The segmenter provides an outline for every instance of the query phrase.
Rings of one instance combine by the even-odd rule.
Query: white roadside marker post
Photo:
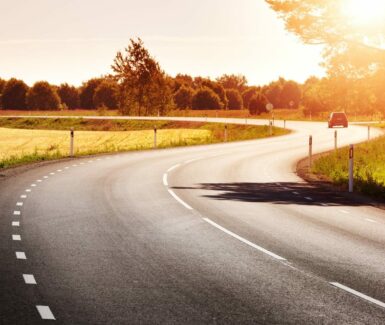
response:
[[[284,129],[286,129],[286,119],[285,121],[284,119],[283,124]]]
[[[370,139],[370,124],[368,127],[368,142]]]
[[[269,123],[269,135],[272,136],[273,134],[273,123],[271,120]]]
[[[337,152],[338,148],[338,135],[337,130],[335,130],[334,135],[334,142],[335,152]]]
[[[354,145],[351,144],[349,150],[349,192],[351,193],[353,192],[354,184],[354,174],[353,176],[354,168]]]
[[[74,155],[74,128],[71,128],[70,131],[70,157],[73,157]]]
[[[153,148],[156,149],[157,147],[157,129],[155,125],[154,128],[154,144]]]
[[[310,135],[309,138],[309,170],[311,170],[312,166],[312,150],[313,142],[312,135]]]
[[[228,139],[227,132],[227,125],[225,125],[224,134],[224,142],[227,142],[227,137]]]

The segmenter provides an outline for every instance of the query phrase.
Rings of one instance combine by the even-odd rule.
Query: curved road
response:
[[[140,152],[63,161],[28,170],[0,181],[0,300],[0,324],[39,324],[51,321],[60,324],[224,324],[385,324],[385,214],[382,210],[312,187],[298,178],[294,172],[295,163],[307,154],[308,135],[313,134],[315,153],[333,148],[333,131],[326,128],[324,123],[289,122],[288,126],[297,131],[287,136],[244,142]],[[363,141],[367,135],[366,127],[352,126],[339,131],[340,145]]]

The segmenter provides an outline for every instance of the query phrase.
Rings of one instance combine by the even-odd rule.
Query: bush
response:
[[[251,115],[259,115],[264,112],[266,112],[266,105],[268,102],[266,98],[263,94],[260,93],[252,97],[249,103],[249,111]]]
[[[26,99],[26,95],[28,91],[28,87],[23,81],[12,78],[5,84],[2,95],[2,105],[4,109],[16,109],[23,110],[27,109]]]
[[[104,81],[100,83],[98,87],[96,88],[94,93],[93,100],[94,105],[96,108],[103,107],[107,108],[108,109],[117,109],[118,107],[118,91],[119,93],[118,85],[114,82],[110,80],[104,80]]]
[[[179,88],[179,89],[174,95],[174,101],[178,109],[188,109],[192,107],[192,100],[194,93],[193,89],[184,85]]]
[[[27,104],[29,109],[36,110],[58,110],[60,105],[60,98],[55,90],[49,83],[44,81],[40,81],[35,83],[32,88],[30,88],[27,94]]]
[[[259,90],[257,87],[250,87],[242,93],[243,104],[245,108],[248,108],[249,106],[250,101],[252,97],[258,94]]]
[[[238,90],[234,89],[227,89],[226,92],[226,96],[228,103],[228,109],[231,110],[241,110],[243,107],[243,100]]]
[[[62,104],[65,104],[68,109],[75,109],[80,107],[80,103],[79,92],[77,88],[73,86],[71,86],[66,83],[61,85],[60,86],[57,91],[58,94],[61,100]]]
[[[81,108],[88,109],[95,109],[96,107],[93,100],[94,98],[94,94],[96,89],[103,81],[103,79],[97,78],[93,78],[84,83],[80,89],[80,102]]]
[[[192,99],[192,107],[194,110],[213,109],[211,110],[221,109],[222,105],[219,97],[212,89],[205,87],[206,88],[199,89],[195,94]]]

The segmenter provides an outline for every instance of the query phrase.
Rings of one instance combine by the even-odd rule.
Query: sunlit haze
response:
[[[284,30],[283,24],[263,0],[244,0],[240,1],[220,0],[199,0],[191,1],[169,0],[145,0],[141,1],[123,0],[96,1],[86,0],[79,1],[71,0],[35,0],[33,1],[0,1],[0,77],[7,79],[13,77],[21,78],[30,84],[39,80],[45,80],[56,84],[67,82],[77,85],[90,78],[110,73],[110,66],[117,51],[122,49],[128,44],[129,38],[141,37],[152,55],[159,61],[163,69],[169,74],[186,73],[195,76],[200,75],[215,78],[225,73],[245,74],[251,84],[264,84],[281,76],[301,82],[311,75],[322,75],[323,71],[319,65],[321,48],[304,44]]]
[[[344,0],[342,3],[342,11],[354,24],[363,25],[371,24],[379,22],[384,21],[385,17],[385,0],[364,0],[366,1],[358,0]]]

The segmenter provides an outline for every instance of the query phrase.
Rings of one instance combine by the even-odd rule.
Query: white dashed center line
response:
[[[27,255],[23,252],[16,252],[16,258],[19,259],[23,260],[27,259],[26,256]]]
[[[42,182],[42,180],[40,179],[38,179],[37,182]]]
[[[164,186],[168,186],[167,176],[166,172],[163,176],[163,182]]]
[[[17,241],[21,241],[21,236],[19,235],[14,235],[16,234],[12,235],[12,240]]]
[[[55,173],[53,172],[51,172],[50,175],[55,175]]]
[[[22,195],[19,197],[23,199],[27,198],[27,195]]]
[[[21,215],[21,212],[19,211],[15,211],[14,210],[13,215]]]
[[[37,284],[37,283],[33,275],[31,274],[23,274],[23,277],[26,284]]]
[[[53,314],[48,306],[37,305],[36,307],[42,319],[49,320],[55,320],[55,318]]]
[[[309,201],[313,201],[314,200],[310,197],[305,197],[305,199]]]
[[[286,261],[286,259],[262,247],[257,245],[242,237],[219,225],[211,220],[207,218],[203,218],[203,220],[213,226],[229,235],[246,244],[274,258],[279,260]]]
[[[185,207],[190,210],[193,210],[193,208],[186,203],[175,194],[172,190],[168,189],[168,191],[170,194],[171,195],[181,204]]]
[[[17,201],[16,206],[23,206],[23,202],[18,202]]]
[[[20,225],[20,222],[18,221],[13,221],[12,224],[12,226],[17,227],[21,226]]]
[[[297,192],[291,192],[295,195],[299,195],[299,193]]]
[[[31,184],[31,187],[36,187],[38,185],[34,184]]]
[[[385,303],[383,302],[368,296],[357,291],[341,284],[337,282],[330,282],[330,284],[343,290],[361,298],[371,302],[384,308],[385,308]]]
[[[28,192],[31,192],[31,189],[27,189],[24,191]]]
[[[377,223],[378,222],[374,220],[369,218],[365,218],[366,221],[373,223]]]
[[[42,178],[46,179],[50,177],[49,176],[45,176]]]

